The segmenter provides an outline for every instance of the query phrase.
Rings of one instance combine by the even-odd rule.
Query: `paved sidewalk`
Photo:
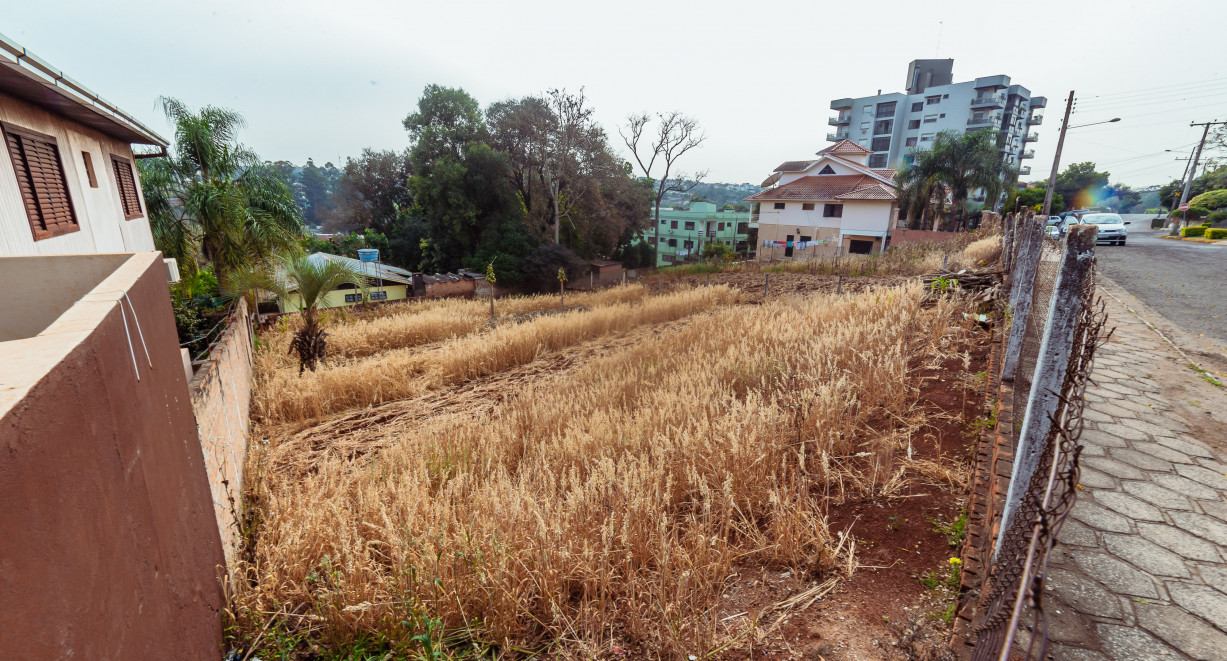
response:
[[[1223,424],[1203,410],[1227,402],[1222,392],[1199,378],[1176,351],[1135,314],[1110,297],[1104,295],[1114,336],[1097,354],[1092,384],[1088,389],[1081,485],[1077,503],[1050,558],[1046,600],[1053,659],[1082,661],[1170,659],[1227,659],[1227,460],[1222,445],[1227,439]]]

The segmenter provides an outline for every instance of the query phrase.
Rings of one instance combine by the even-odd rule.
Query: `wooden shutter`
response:
[[[113,154],[111,159],[116,177],[116,181],[124,215],[126,220],[142,217],[142,213],[137,186],[131,162],[124,158]]]
[[[39,134],[7,124],[2,124],[5,140],[14,169],[34,239],[40,240],[79,230],[79,226],[70,198],[57,142],[54,137]]]

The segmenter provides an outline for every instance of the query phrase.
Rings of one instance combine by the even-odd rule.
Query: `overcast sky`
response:
[[[157,96],[176,96],[191,105],[213,104],[239,109],[250,123],[241,139],[267,160],[341,162],[365,148],[400,149],[409,144],[401,122],[428,83],[462,87],[483,103],[541,92],[552,87],[585,88],[600,121],[619,147],[617,129],[629,112],[679,109],[698,118],[709,139],[681,164],[685,170],[710,169],[709,181],[759,182],[781,161],[807,157],[826,145],[830,100],[902,90],[908,61],[918,58],[954,58],[955,81],[1000,74],[1050,100],[1029,179],[1047,176],[1065,97],[1074,88],[1079,99],[1073,125],[1122,116],[1120,123],[1070,131],[1062,163],[1094,160],[1117,180],[1134,186],[1166,182],[1181,175],[1189,149],[1201,133],[1188,122],[1227,118],[1227,84],[1221,41],[1197,26],[1221,26],[1227,18],[1227,3],[1206,1],[1038,0],[1004,3],[974,1],[784,2],[625,0],[615,3],[531,0],[488,2],[399,2],[391,0],[215,0],[200,2],[121,0],[4,0],[0,31],[169,137],[170,132],[157,107]]]

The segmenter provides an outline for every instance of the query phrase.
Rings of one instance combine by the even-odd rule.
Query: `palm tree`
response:
[[[304,322],[291,343],[290,352],[298,355],[300,362],[300,374],[306,369],[315,370],[317,362],[326,360],[326,333],[318,322],[318,307],[327,293],[346,283],[364,288],[368,284],[365,277],[346,262],[321,256],[291,256],[277,258],[279,269],[271,273],[264,268],[234,272],[233,283],[238,291],[266,290],[284,300],[296,293],[300,296]]]
[[[163,98],[163,111],[175,127],[175,145],[169,157],[139,160],[141,179],[156,245],[166,256],[176,258],[186,274],[193,273],[203,261],[213,265],[224,291],[231,273],[250,268],[275,254],[295,251],[304,232],[301,213],[286,182],[253,152],[237,142],[237,131],[245,126],[245,120],[234,110],[207,106],[195,112],[174,98]]]
[[[997,131],[987,129],[971,133],[960,133],[953,131],[944,131],[938,134],[929,149],[912,149],[913,163],[900,173],[904,200],[910,202],[914,199],[920,200],[922,214],[928,206],[928,199],[937,184],[944,186],[949,192],[960,226],[966,223],[966,204],[971,192],[978,189],[984,190],[987,199],[995,204],[1007,186],[1012,186],[1017,177],[1017,171],[1002,161],[997,144]]]
[[[899,172],[897,180],[900,185],[900,206],[906,210],[911,229],[925,229],[931,206],[936,196],[938,205],[934,215],[935,220],[940,213],[945,190],[940,181],[940,163],[933,150],[923,150],[916,148],[909,153],[910,159]]]

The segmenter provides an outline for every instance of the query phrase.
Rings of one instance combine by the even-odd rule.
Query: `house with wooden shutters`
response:
[[[752,219],[758,222],[760,244],[757,249],[757,259],[826,257],[844,254],[876,254],[886,247],[898,214],[898,191],[894,170],[868,167],[867,160],[872,151],[847,140],[842,140],[816,154],[816,158],[788,161],[780,165],[762,185],[768,189],[745,199],[753,205]]]
[[[5,147],[0,151],[0,255],[34,255],[143,252],[155,249],[134,160],[145,155],[164,155],[168,142],[111,103],[0,34],[0,129]],[[137,145],[142,153],[134,153],[132,145]]]

